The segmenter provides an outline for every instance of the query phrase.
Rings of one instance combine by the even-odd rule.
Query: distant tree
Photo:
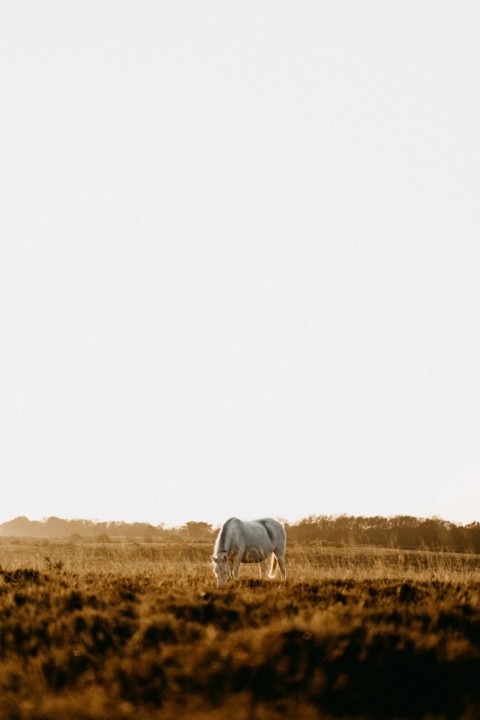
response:
[[[78,533],[75,532],[70,534],[69,539],[68,537],[69,542],[74,543],[80,542],[83,540],[82,536]]]
[[[31,521],[25,516],[20,516],[10,521],[7,522],[2,525],[2,534],[7,535],[12,535],[28,537],[41,537],[44,524],[37,521]]]
[[[112,541],[110,537],[107,533],[103,532],[102,532],[95,536],[95,542],[100,543],[111,543]]]
[[[480,553],[480,522],[475,522],[468,524],[465,528],[468,534],[467,537],[467,549],[471,552]]]
[[[181,527],[181,531],[184,536],[188,539],[193,540],[210,540],[212,536],[213,530],[211,525],[205,522],[201,522],[189,521],[185,525]]]

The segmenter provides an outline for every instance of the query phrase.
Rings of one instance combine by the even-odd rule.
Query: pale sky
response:
[[[233,514],[246,519],[269,515],[295,521],[311,514],[439,516],[463,524],[480,518],[480,2],[445,1],[159,0],[2,0],[0,14],[0,523],[20,515],[180,524],[191,519],[219,524]]]

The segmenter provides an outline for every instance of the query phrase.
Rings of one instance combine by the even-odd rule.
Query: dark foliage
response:
[[[475,522],[468,525],[457,525],[439,518],[422,519],[410,516],[398,516],[389,518],[379,517],[362,517],[342,515],[337,517],[325,516],[310,516],[293,525],[286,525],[289,541],[306,542],[318,542],[328,545],[358,545],[391,548],[433,550],[480,553],[480,523]]]
[[[388,579],[388,566],[384,579],[290,581],[265,583],[248,578],[219,591],[199,576],[186,577],[180,569],[156,580],[149,576],[69,574],[54,568],[45,573],[29,569],[0,570],[0,717],[4,720],[94,720],[154,719],[179,717],[269,720],[286,716],[309,718],[472,718],[480,715],[480,582],[469,581]]]

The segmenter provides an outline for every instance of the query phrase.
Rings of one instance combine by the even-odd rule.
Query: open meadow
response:
[[[287,582],[258,580],[256,566],[242,567],[240,580],[217,590],[210,565],[211,542],[137,542],[83,543],[2,539],[0,547],[0,719],[5,720],[145,720],[183,718],[195,720],[270,720],[287,717],[309,720],[331,718],[461,718],[468,720],[480,717],[480,555],[294,544],[287,548]]]

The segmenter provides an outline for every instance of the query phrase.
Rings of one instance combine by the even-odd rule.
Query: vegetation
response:
[[[475,554],[325,546],[289,543],[287,582],[259,582],[254,565],[243,569],[239,582],[217,590],[209,563],[211,542],[74,543],[19,540],[0,544],[0,717],[5,720],[150,720],[186,717],[196,720],[272,720],[289,716],[310,720],[328,718],[474,718],[480,715],[480,556]]]
[[[340,544],[409,549],[422,549],[480,553],[480,523],[476,522],[465,525],[458,525],[440,518],[418,518],[410,516],[397,516],[389,518],[379,517],[361,517],[342,515],[337,517],[311,516],[288,528],[288,536],[291,541],[307,542],[312,541],[327,544]]]
[[[310,516],[294,524],[285,523],[289,542],[320,543],[328,546],[353,545],[406,549],[423,549],[475,553],[480,553],[480,523],[476,522],[465,525],[458,525],[440,518],[418,518],[410,516],[382,517],[361,517],[343,515],[335,517],[325,516]],[[51,517],[39,522],[21,516],[0,526],[0,537],[67,538],[74,542],[123,541],[129,539],[138,539],[151,542],[200,541],[213,541],[217,529],[205,522],[189,522],[180,527],[166,528],[163,524],[155,526],[146,523],[100,522],[79,519],[67,520]]]

